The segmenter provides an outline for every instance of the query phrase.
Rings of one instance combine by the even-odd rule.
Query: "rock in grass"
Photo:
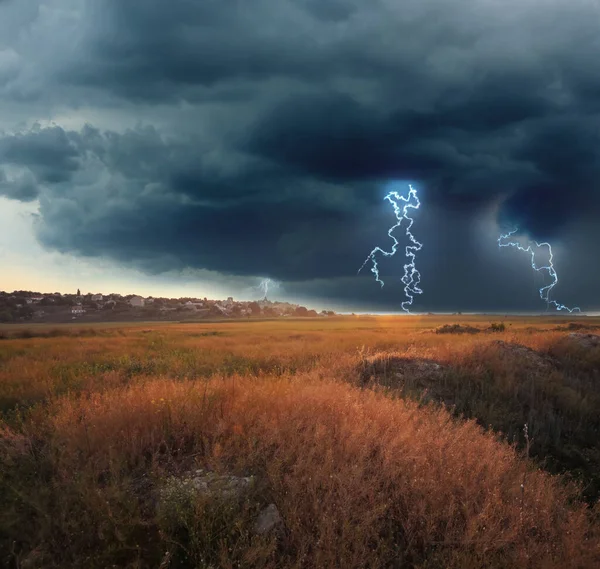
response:
[[[579,345],[584,348],[592,348],[596,347],[600,345],[600,336],[595,334],[587,333],[572,333],[568,335],[570,339],[575,342]]]
[[[223,475],[198,469],[179,477],[171,477],[166,480],[159,493],[160,500],[163,504],[172,503],[192,502],[196,497],[201,496],[218,500],[236,500],[242,498],[246,492],[250,490],[254,482],[254,477],[241,477],[230,475]]]
[[[254,532],[259,535],[264,535],[272,532],[282,527],[283,521],[279,512],[275,504],[272,503],[263,510],[259,514],[254,525]]]
[[[380,384],[400,386],[407,382],[420,382],[424,380],[436,380],[440,378],[446,368],[441,364],[429,359],[407,357],[403,355],[382,352],[365,358],[360,362],[358,370],[360,375],[361,383],[365,384],[373,380]]]
[[[547,372],[557,364],[553,359],[534,350],[524,345],[507,342],[498,340],[493,343],[504,357],[509,358],[513,358],[519,361],[520,365],[524,366],[529,371],[538,371]]]

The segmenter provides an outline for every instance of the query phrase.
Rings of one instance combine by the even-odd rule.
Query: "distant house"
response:
[[[153,297],[149,297],[145,299],[145,303],[148,304],[152,304],[154,303],[154,299]]]
[[[103,295],[101,294],[94,294],[96,295],[92,295],[91,300],[95,302],[98,302],[103,300]]]
[[[136,307],[144,307],[145,303],[145,299],[139,296],[135,296],[131,298],[129,302],[131,306]]]
[[[221,314],[226,315],[230,314],[229,313],[229,310],[225,307],[217,303],[215,303],[214,306],[214,308],[218,310]]]
[[[72,315],[81,315],[86,313],[85,307],[84,309],[82,306],[83,305],[76,305],[71,308]]]

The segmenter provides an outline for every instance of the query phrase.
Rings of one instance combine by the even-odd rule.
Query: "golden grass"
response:
[[[597,370],[600,366],[600,353],[566,345],[555,321],[516,319],[501,333],[454,336],[434,333],[436,327],[454,318],[358,318],[242,323],[149,325],[115,328],[99,327],[96,333],[0,340],[0,407],[5,413],[0,426],[0,562],[15,567],[247,567],[596,567],[600,562],[598,523],[591,509],[579,501],[579,489],[527,462],[518,451],[460,414],[517,437],[526,421],[533,437],[532,453],[541,458],[566,451],[565,436],[581,450],[598,448],[589,440],[598,422]],[[254,474],[260,482],[252,501],[221,510],[199,500],[175,525],[163,521],[153,497],[162,481],[197,467],[241,475]],[[361,367],[368,353],[389,357],[431,359],[444,365],[442,379],[374,377],[373,390],[359,389]],[[282,538],[255,536],[250,529],[259,504],[276,503],[286,524]],[[499,339],[526,345],[559,362],[550,374],[508,354],[493,341]],[[452,402],[455,418],[443,406],[418,404],[425,390]],[[468,324],[486,328],[491,321],[467,317]]]
[[[294,321],[250,322],[225,322],[218,324],[145,324],[120,328],[101,324],[89,330],[97,330],[98,336],[78,335],[76,327],[72,329],[74,336],[39,337],[0,341],[0,410],[18,402],[29,403],[45,399],[55,393],[85,389],[90,382],[95,385],[101,373],[115,372],[127,380],[136,375],[157,373],[180,377],[207,377],[214,373],[241,373],[305,371],[321,366],[329,368],[331,363],[354,356],[364,347],[373,352],[391,350],[400,351],[409,356],[425,357],[451,363],[464,354],[469,354],[475,346],[489,342],[490,335],[465,336],[437,335],[433,329],[450,319],[438,317],[371,317]],[[565,334],[553,331],[536,334],[526,330],[535,321],[547,327],[556,327],[555,321],[543,319],[532,320],[516,319],[506,332],[492,337],[521,342],[535,348],[542,348]],[[40,326],[29,329],[33,334],[47,334],[58,328]],[[470,317],[465,322],[488,326],[491,321]],[[21,330],[14,326],[4,326],[4,333],[9,335]]]
[[[192,455],[196,464],[219,471],[250,472],[264,478],[286,521],[285,556],[289,566],[340,567],[381,567],[393,564],[423,564],[433,556],[449,568],[495,561],[503,566],[567,567],[592,565],[600,560],[597,541],[592,537],[584,506],[570,505],[570,492],[549,476],[530,469],[511,448],[482,432],[473,422],[455,423],[444,410],[421,409],[415,404],[367,393],[340,383],[301,376],[296,378],[249,380],[241,378],[195,382],[156,381],[78,399],[66,399],[58,402],[46,425],[57,483],[72,491],[74,471],[89,482],[103,477],[105,486],[123,481],[128,474],[149,470],[156,476],[178,467],[179,459]],[[98,513],[96,499],[81,495],[79,508],[99,525],[107,514],[106,505]],[[16,438],[9,454],[26,453],[24,440]],[[111,520],[124,526],[111,529],[126,536],[131,519]]]

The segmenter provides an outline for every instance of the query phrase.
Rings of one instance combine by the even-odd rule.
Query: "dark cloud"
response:
[[[28,202],[33,201],[38,198],[40,193],[35,178],[30,174],[26,173],[13,177],[9,178],[4,169],[0,169],[0,194],[12,199],[18,200],[24,202]]]
[[[503,276],[513,258],[499,255],[492,233],[483,235],[478,220],[518,227],[533,237],[561,243],[568,238],[579,244],[577,260],[595,232],[587,220],[600,212],[599,84],[595,63],[600,54],[599,11],[588,2],[510,3],[420,1],[258,0],[252,3],[215,0],[134,3],[112,0],[39,4],[32,0],[21,10],[5,2],[5,44],[0,43],[0,100],[17,107],[29,105],[33,121],[58,108],[63,117],[72,112],[91,124],[82,128],[26,127],[0,137],[0,194],[23,201],[40,199],[39,239],[49,247],[84,255],[105,256],[155,271],[192,267],[239,275],[267,275],[319,295],[351,302],[397,304],[400,294],[393,286],[381,291],[366,277],[346,282],[375,244],[384,242],[393,214],[381,200],[390,181],[413,182],[421,191],[422,262],[428,307],[530,306],[536,296],[518,296]],[[141,122],[136,128],[123,128],[106,118],[132,115]],[[401,264],[386,267],[397,286]],[[490,246],[483,255],[479,243],[485,238]]]
[[[80,150],[76,148],[63,130],[59,127],[42,129],[38,127],[25,134],[18,134],[0,139],[0,160],[5,164],[14,165],[28,168],[40,182],[56,183],[69,180],[71,173],[78,169],[79,165],[78,159]]]
[[[258,164],[238,173],[226,172],[202,163],[197,155],[189,150],[198,144],[195,140],[165,140],[151,127],[128,131],[122,134],[87,128],[80,132],[67,131],[54,127],[3,139],[0,146],[11,149],[10,157],[31,178],[41,171],[35,182],[43,186],[38,230],[42,242],[58,250],[90,256],[110,256],[120,261],[132,263],[151,271],[190,267],[204,268],[242,275],[271,274],[280,279],[301,279],[310,276],[337,276],[346,274],[347,266],[339,251],[354,242],[357,253],[353,260],[356,265],[362,254],[355,229],[361,219],[355,208],[361,198],[346,190],[340,204],[332,196],[336,189],[323,187],[319,182],[291,177],[277,169]],[[65,153],[56,152],[51,161],[40,149],[49,140],[62,141],[55,148],[70,149]],[[5,183],[5,195],[28,200],[30,195],[14,195],[15,184]],[[45,169],[50,162],[58,173],[50,178]],[[280,182],[282,190],[273,191]]]

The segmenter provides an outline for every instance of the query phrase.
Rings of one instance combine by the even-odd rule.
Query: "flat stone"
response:
[[[223,475],[199,469],[188,473],[181,477],[172,477],[167,479],[161,490],[160,495],[163,500],[176,499],[191,499],[195,496],[202,495],[213,498],[230,499],[236,499],[242,496],[251,487],[254,482],[254,477],[239,477],[231,475]]]
[[[263,535],[274,531],[283,525],[283,520],[275,504],[272,503],[263,510],[259,514],[254,525],[254,530],[256,534]]]

